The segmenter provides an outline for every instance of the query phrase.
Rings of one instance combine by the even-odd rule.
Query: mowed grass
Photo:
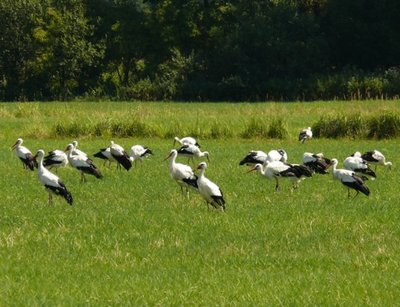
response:
[[[313,123],[325,112],[361,112],[365,116],[384,110],[399,110],[394,102],[347,102],[275,104],[184,104],[90,103],[0,104],[1,211],[0,226],[0,305],[290,305],[392,305],[397,303],[400,292],[400,250],[398,140],[338,140],[316,139],[301,145],[297,140],[298,130]],[[90,176],[87,183],[81,185],[78,172],[70,167],[57,172],[74,196],[74,205],[69,207],[63,199],[57,198],[53,207],[47,204],[47,194],[39,182],[36,172],[25,171],[9,148],[20,135],[30,150],[64,148],[73,139],[52,137],[47,132],[56,121],[83,120],[111,116],[123,117],[139,109],[154,126],[157,122],[161,129],[169,129],[173,123],[179,123],[182,129],[189,131],[201,125],[185,123],[185,117],[204,123],[212,121],[225,123],[234,135],[244,127],[247,120],[259,116],[269,119],[287,115],[289,136],[285,140],[232,138],[199,139],[203,149],[210,152],[212,159],[205,174],[223,189],[227,204],[225,213],[207,209],[200,196],[192,192],[188,200],[169,176],[168,163],[162,161],[172,147],[173,138],[113,138],[126,148],[136,144],[148,145],[156,154],[128,172],[104,167],[101,160],[93,159],[105,175],[102,181]],[[237,165],[250,149],[268,150],[283,147],[288,153],[290,162],[299,163],[304,151],[321,152],[342,162],[345,157],[356,150],[380,149],[394,165],[392,170],[378,167],[376,180],[367,182],[372,195],[348,199],[346,189],[329,175],[310,178],[302,182],[299,189],[291,192],[289,182],[282,181],[281,191],[274,193],[274,183]],[[87,137],[80,139],[80,148],[90,154],[109,144],[110,138]]]

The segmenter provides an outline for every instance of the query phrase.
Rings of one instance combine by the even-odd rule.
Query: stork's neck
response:
[[[43,155],[40,155],[38,164],[38,168],[39,172],[42,172],[44,168],[43,162],[44,158]]]
[[[198,178],[200,179],[204,178],[205,168],[202,168],[200,171]]]

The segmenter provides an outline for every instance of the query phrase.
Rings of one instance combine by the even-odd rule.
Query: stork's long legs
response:
[[[49,190],[49,194],[48,201],[49,205],[52,205],[53,201],[52,203],[52,194]]]
[[[279,191],[280,187],[279,186],[279,182],[277,177],[275,177],[276,182],[275,191]]]

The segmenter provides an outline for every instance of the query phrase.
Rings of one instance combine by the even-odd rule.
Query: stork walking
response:
[[[62,197],[66,200],[68,204],[73,205],[73,199],[71,193],[69,192],[64,184],[57,175],[54,174],[44,167],[43,161],[44,159],[44,151],[41,149],[39,149],[36,155],[39,159],[38,170],[38,175],[41,182],[49,193],[48,202],[52,205],[52,194],[58,195]]]
[[[191,167],[187,165],[181,163],[177,163],[176,160],[178,154],[176,149],[174,149],[169,152],[171,153],[164,159],[164,161],[169,159],[170,161],[169,169],[171,178],[176,181],[181,188],[182,193],[186,191],[187,196],[189,196],[189,187],[193,188],[198,191],[197,177]]]
[[[207,166],[206,162],[201,162],[197,167],[200,171],[197,181],[198,189],[200,194],[206,202],[209,209],[209,204],[217,209],[221,208],[223,212],[225,209],[225,201],[221,190],[218,185],[213,182],[204,175]]]
[[[311,139],[313,135],[311,128],[312,127],[310,127],[303,129],[299,134],[299,138],[297,139],[303,143],[308,139]]]
[[[109,165],[107,166],[111,167],[111,163],[117,160],[113,157],[111,153],[111,149],[110,146],[106,148],[101,148],[98,152],[93,155],[94,157],[99,158],[103,160],[104,160],[103,166],[105,166],[108,161]]]
[[[175,137],[174,140],[173,146],[175,146],[175,143],[178,142],[181,146],[188,145],[194,145],[200,148],[201,147],[200,145],[195,138],[191,137],[187,136],[189,137],[184,137],[180,139],[181,138]]]
[[[99,169],[94,165],[93,161],[88,158],[81,155],[73,155],[72,152],[74,150],[74,146],[71,144],[69,144],[66,149],[67,155],[70,165],[80,171],[81,175],[81,182],[86,182],[86,179],[84,174],[87,174],[92,175],[99,179],[103,178],[103,177]]]
[[[16,142],[11,148],[11,151],[15,149],[15,153],[22,163],[24,169],[28,169],[33,171],[36,166],[37,168],[37,162],[35,157],[32,153],[27,147],[23,146],[22,147],[23,140],[22,138],[18,138]]]
[[[325,157],[324,157],[323,153],[318,153],[316,154],[308,152],[303,153],[303,164],[311,169],[313,172],[321,174],[328,174],[329,172],[328,170],[331,165],[331,160]]]
[[[129,156],[122,146],[119,145],[111,141],[110,152],[112,156],[118,163],[118,165],[122,165],[128,172],[131,167],[132,167],[132,163]]]
[[[354,189],[356,191],[356,195],[352,198],[355,198],[359,193],[360,192],[366,195],[367,197],[370,193],[370,190],[368,188],[364,183],[364,179],[361,177],[357,176],[355,172],[350,170],[344,169],[337,169],[338,161],[337,159],[332,159],[333,171],[333,176],[334,180],[338,180],[339,181],[348,188],[348,197],[350,197],[350,189]]]
[[[183,156],[188,158],[188,164],[191,160],[193,164],[194,162],[194,158],[200,159],[198,158],[206,157],[208,161],[210,161],[209,154],[209,152],[207,151],[201,151],[200,148],[195,145],[184,145],[177,151],[178,153],[178,155]]]
[[[278,191],[280,189],[279,182],[278,178],[286,178],[293,182],[292,189],[297,189],[300,181],[308,177],[312,177],[312,173],[310,169],[303,165],[287,164],[279,161],[267,162],[263,165],[261,164],[257,164],[251,169],[247,172],[257,171],[263,176],[268,179],[275,179],[276,184],[275,187],[275,191]]]

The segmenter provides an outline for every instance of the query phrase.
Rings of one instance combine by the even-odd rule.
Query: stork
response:
[[[129,156],[122,146],[119,145],[114,143],[114,141],[111,141],[110,152],[113,158],[117,161],[119,165],[122,165],[128,172],[131,167],[132,167],[132,163]]]
[[[22,138],[18,138],[16,142],[11,148],[11,150],[15,150],[15,152],[17,156],[21,161],[24,169],[29,169],[33,171],[36,166],[37,168],[37,163],[35,158],[31,151],[27,148],[24,146],[22,146],[23,140]]]
[[[201,151],[200,148],[195,145],[184,145],[177,151],[178,153],[178,155],[183,156],[188,158],[188,162],[191,161],[194,163],[194,158],[197,158],[206,157],[208,161],[210,161],[209,154],[209,152],[207,151]]]
[[[273,179],[274,178],[276,182],[275,191],[277,191],[280,189],[279,182],[278,178],[280,177],[290,179],[293,183],[293,189],[299,188],[298,187],[299,182],[307,177],[311,177],[312,175],[311,170],[307,167],[303,165],[287,164],[279,161],[267,162],[263,164],[265,165],[257,164],[251,169],[247,172],[258,171],[262,175],[269,179]]]
[[[52,204],[52,194],[60,195],[66,200],[69,205],[73,205],[73,199],[71,194],[63,183],[58,176],[57,176],[44,167],[43,161],[44,159],[44,151],[41,149],[39,149],[36,155],[39,159],[38,170],[38,175],[41,182],[49,193],[49,199],[48,197],[49,204]]]
[[[363,174],[364,175],[368,175],[376,179],[376,175],[374,171],[368,166],[368,162],[362,159],[361,157],[357,156],[349,156],[344,160],[343,164],[345,168],[345,169],[353,171],[357,174],[359,175]]]
[[[367,196],[371,193],[370,192],[368,188],[364,183],[364,179],[361,177],[357,176],[355,172],[350,170],[344,169],[337,169],[338,160],[336,159],[332,159],[333,171],[333,176],[334,180],[339,180],[344,185],[348,188],[348,197],[350,197],[350,189],[354,189],[356,191],[356,195],[352,198],[354,198],[361,192]]]
[[[308,152],[303,153],[303,164],[311,169],[313,172],[321,174],[329,174],[328,169],[331,165],[331,160],[327,158],[324,157],[323,153],[318,153],[316,154]]]
[[[61,150],[55,149],[57,150],[49,151],[47,156],[44,157],[43,164],[46,168],[50,169],[54,168],[58,169],[58,168],[67,166],[69,162],[68,163],[68,158],[65,152]]]
[[[171,178],[176,181],[181,188],[182,194],[186,189],[187,197],[189,194],[189,187],[191,187],[198,191],[197,177],[191,167],[187,165],[179,163],[176,163],[176,159],[178,154],[176,149],[170,150],[170,154],[163,161],[170,159],[170,164],[169,169]]]
[[[287,160],[287,153],[282,149],[279,149],[275,150],[271,150],[266,154],[265,152],[258,150],[254,151],[250,151],[247,156],[246,156],[240,161],[239,165],[248,165],[263,164],[267,161],[270,162],[277,161],[286,162]]]
[[[74,155],[78,155],[83,156],[87,158],[89,156],[84,152],[82,151],[77,148],[78,146],[78,141],[74,140],[72,143],[73,147],[72,154]]]
[[[175,146],[175,143],[178,142],[181,146],[186,145],[194,145],[200,148],[201,147],[200,145],[195,138],[191,137],[184,137],[180,139],[177,137],[175,137],[174,140],[173,146]]]
[[[67,155],[70,165],[77,169],[81,172],[81,182],[85,182],[86,180],[84,173],[92,175],[99,179],[103,178],[103,177],[100,171],[94,164],[92,160],[81,155],[73,155],[72,152],[74,150],[74,146],[71,144],[69,144],[66,149]]]
[[[374,164],[375,166],[375,172],[378,165],[384,166],[388,166],[391,170],[392,162],[386,160],[385,156],[379,151],[377,150],[372,150],[374,151],[369,151],[361,155],[361,158],[366,161],[370,164]]]
[[[116,161],[114,157],[111,154],[111,150],[110,145],[109,147],[100,149],[98,152],[93,155],[94,157],[99,158],[104,160],[104,163],[103,165],[104,167],[107,161],[109,162],[109,167],[110,167],[112,162]]]
[[[134,162],[136,164],[138,160],[142,163],[143,159],[151,155],[153,155],[153,152],[147,147],[140,145],[134,145],[130,148],[129,152],[130,160]]]
[[[311,128],[312,127],[310,127],[303,129],[299,134],[299,142],[300,140],[303,144],[307,139],[311,139],[313,135]]]
[[[200,171],[197,181],[198,189],[201,196],[203,197],[207,204],[208,209],[210,203],[215,209],[221,208],[223,212],[225,209],[225,201],[223,197],[223,194],[219,186],[207,178],[206,178],[204,174],[207,167],[206,162],[201,162],[197,167]]]

